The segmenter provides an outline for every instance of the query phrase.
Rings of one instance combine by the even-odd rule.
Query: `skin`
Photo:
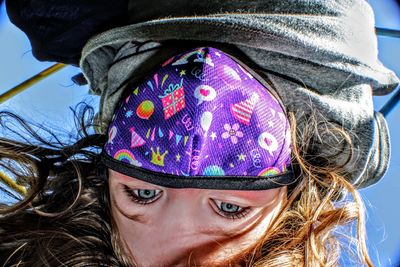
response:
[[[125,248],[139,266],[188,266],[189,259],[202,266],[214,266],[220,263],[228,261],[243,250],[252,246],[267,230],[272,220],[277,214],[286,199],[287,188],[283,187],[276,189],[253,191],[194,189],[173,189],[151,184],[117,172],[109,169],[109,183],[112,215]],[[148,201],[152,203],[143,204],[135,203],[136,199]]]

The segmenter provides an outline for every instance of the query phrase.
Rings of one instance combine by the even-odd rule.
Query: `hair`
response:
[[[0,112],[0,124],[2,128],[12,133],[21,140],[11,140],[7,138],[0,138],[0,165],[6,175],[13,178],[17,185],[27,189],[26,195],[13,192],[11,188],[3,188],[3,192],[17,199],[14,205],[0,204],[0,265],[5,266],[135,266],[130,256],[124,249],[111,215],[106,168],[99,160],[99,151],[107,140],[104,135],[90,133],[93,123],[94,109],[82,103],[73,111],[77,130],[75,140],[68,143],[60,139],[52,132],[41,126],[29,123],[11,112]],[[338,166],[333,159],[320,156],[316,151],[314,144],[324,142],[326,134],[336,133],[337,148],[352,144],[349,134],[334,123],[316,119],[317,115],[307,117],[299,114],[288,113],[291,126],[294,169],[299,181],[291,188],[284,206],[269,228],[258,242],[229,262],[230,266],[333,266],[340,265],[340,255],[345,248],[357,263],[372,266],[366,247],[365,234],[364,209],[362,201],[356,189],[345,178],[343,166]],[[38,135],[39,131],[44,131],[48,138]],[[346,230],[356,228],[355,233]]]

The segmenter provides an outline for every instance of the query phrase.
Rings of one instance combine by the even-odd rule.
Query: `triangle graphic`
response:
[[[250,120],[254,110],[255,106],[259,99],[259,95],[257,93],[253,93],[250,98],[235,104],[232,104],[230,107],[231,114],[240,122],[246,125],[250,125]]]
[[[145,144],[146,142],[134,129],[134,127],[132,127],[131,129],[130,127],[131,137],[131,148],[139,147]]]
[[[188,140],[189,136],[185,136],[184,139],[184,146],[185,146]]]
[[[160,138],[162,138],[164,135],[160,127],[159,126],[159,130],[158,133]]]
[[[182,135],[180,135],[176,134],[176,144],[177,146],[182,138]]]

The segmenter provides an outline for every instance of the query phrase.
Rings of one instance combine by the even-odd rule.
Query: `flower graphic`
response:
[[[222,138],[226,139],[230,137],[230,139],[233,144],[237,144],[239,138],[243,137],[243,132],[239,130],[239,126],[240,127],[238,123],[236,123],[232,125],[232,128],[229,124],[225,124],[223,128],[227,131],[222,134]]]

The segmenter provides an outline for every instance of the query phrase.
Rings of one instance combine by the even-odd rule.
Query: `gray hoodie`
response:
[[[149,72],[157,64],[188,46],[207,44],[230,52],[271,82],[277,91],[288,111],[292,111],[299,115],[318,112],[319,119],[336,123],[349,132],[354,146],[350,161],[345,164],[345,177],[358,187],[365,187],[378,181],[387,170],[390,156],[390,143],[387,125],[382,115],[373,109],[372,95],[384,95],[394,90],[399,82],[397,76],[379,61],[372,8],[363,0],[301,0],[215,1],[211,0],[194,2],[178,0],[170,1],[133,1],[129,2],[132,25],[110,30],[91,38],[83,49],[80,65],[90,85],[90,93],[100,95],[101,101],[97,121],[102,125],[96,131],[104,133],[123,90]],[[337,153],[339,149],[344,159],[350,152],[345,148],[338,148],[334,134],[324,138],[318,152],[328,157]],[[135,15],[143,19],[135,21]],[[338,164],[344,163],[338,158]]]

